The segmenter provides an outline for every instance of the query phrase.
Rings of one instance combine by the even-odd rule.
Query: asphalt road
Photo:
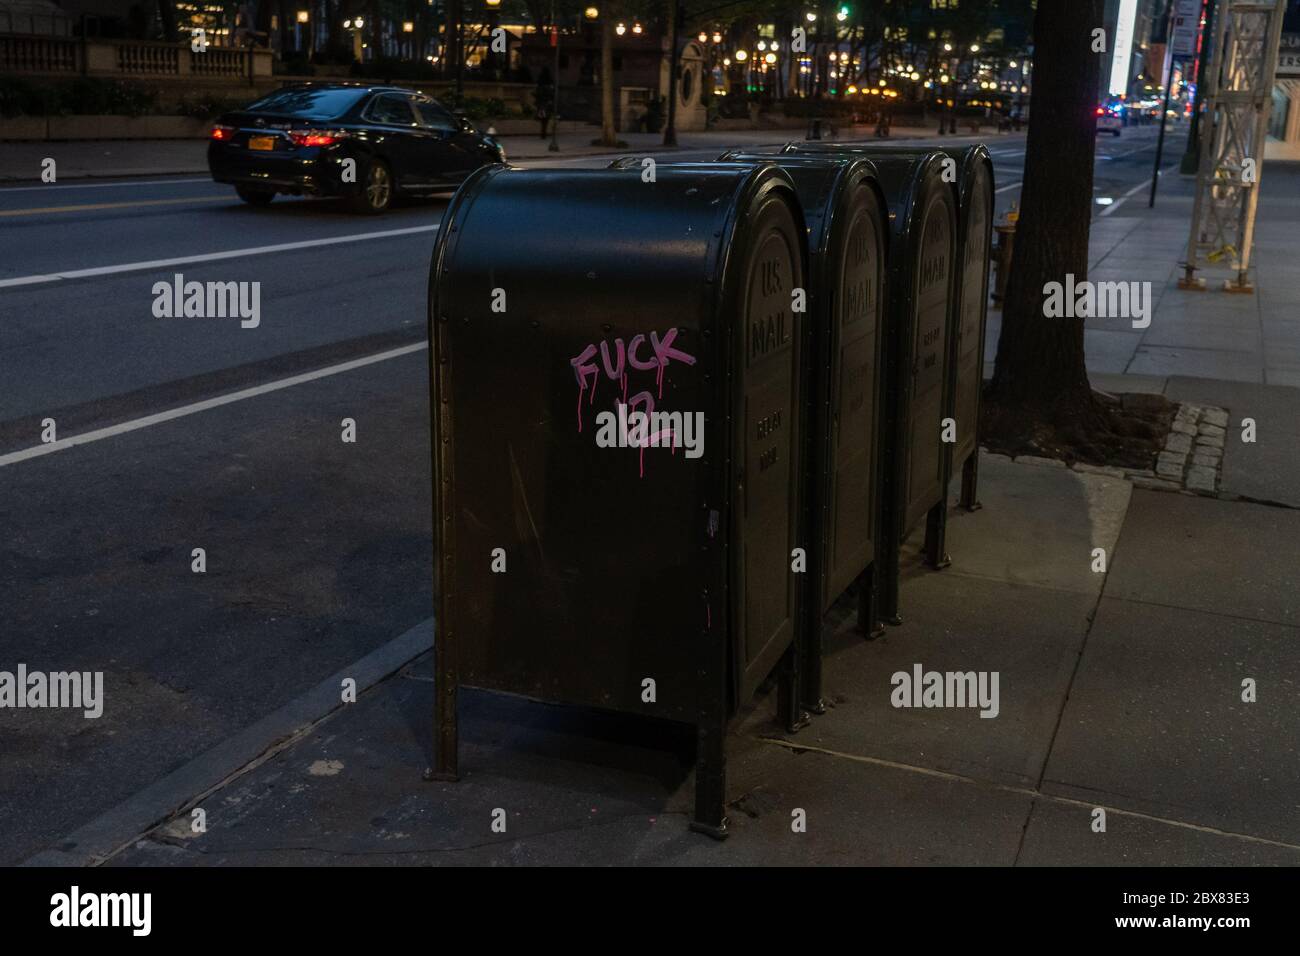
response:
[[[104,716],[91,721],[68,711],[0,709],[0,864],[19,862],[432,615],[432,536],[425,322],[428,259],[445,200],[408,205],[378,219],[357,218],[326,202],[280,199],[266,209],[245,206],[226,188],[191,176],[0,189],[0,597],[0,670],[104,671]],[[179,273],[187,280],[260,283],[259,324],[245,329],[238,318],[156,318],[153,285]],[[1149,180],[1156,132],[1148,127],[1098,141],[1097,214],[1121,215]],[[1001,212],[1018,198],[1024,138],[992,140]],[[98,440],[43,454],[44,419],[54,419],[59,440],[103,430]],[[356,443],[340,440],[345,417],[356,420]],[[1181,129],[1168,142],[1168,162],[1182,155]],[[190,570],[195,547],[206,552],[206,573]],[[558,162],[600,167],[605,157]],[[159,422],[146,417],[176,408],[182,413]],[[712,159],[713,148],[679,157]]]

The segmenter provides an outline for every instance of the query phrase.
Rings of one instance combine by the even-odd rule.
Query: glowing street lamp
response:
[[[599,16],[599,11],[597,7],[593,6],[587,6],[584,11],[584,17],[589,20],[596,20]]]
[[[300,24],[304,24],[309,22],[309,11],[303,10],[296,11],[296,22]]]
[[[626,32],[627,29],[625,24],[620,22],[615,26],[615,31],[618,36],[623,36]]]
[[[764,58],[765,62],[769,64],[774,64],[777,59],[776,55],[774,53],[768,52]]]
[[[638,35],[642,34],[643,30],[642,26],[639,22],[635,22],[633,26],[632,31],[634,34]]]
[[[404,21],[402,24],[402,32],[407,33],[414,33],[414,23],[411,21]]]
[[[736,51],[735,56],[735,61],[742,63],[746,61],[748,57],[748,53],[745,50],[741,49]]]

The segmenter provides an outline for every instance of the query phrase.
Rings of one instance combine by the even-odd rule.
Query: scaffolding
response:
[[[1209,69],[1203,79],[1206,123],[1184,274],[1179,288],[1206,289],[1206,279],[1195,274],[1207,265],[1230,267],[1232,275],[1223,282],[1225,292],[1253,293],[1249,272],[1258,195],[1286,0],[1221,0],[1215,17]]]

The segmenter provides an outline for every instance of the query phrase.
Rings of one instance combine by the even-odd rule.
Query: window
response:
[[[247,109],[251,111],[297,116],[306,119],[333,119],[343,115],[365,96],[366,90],[357,88],[299,87],[277,91],[251,104]]]
[[[384,94],[377,97],[368,108],[367,113],[368,118],[375,122],[389,125],[410,126],[417,125],[414,114],[406,97],[393,94]]]
[[[425,126],[433,129],[453,131],[459,129],[459,124],[456,118],[437,103],[431,100],[416,100],[415,104],[421,120]]]

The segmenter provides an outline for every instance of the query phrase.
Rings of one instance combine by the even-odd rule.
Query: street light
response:
[[[309,12],[305,10],[300,10],[296,12],[296,22],[300,24],[304,24],[309,22]]]
[[[741,49],[736,51],[735,56],[735,61],[744,63],[748,58],[748,54],[745,50]]]
[[[640,35],[643,31],[642,25],[638,22],[634,22],[633,26],[632,31],[635,35]]]
[[[585,8],[584,13],[585,18],[589,20],[596,20],[599,16],[599,11],[597,7],[593,6],[589,6]]]
[[[404,21],[402,25],[402,31],[405,33],[414,33],[414,25],[413,21]]]
[[[974,53],[978,53],[981,47],[977,44],[972,44],[970,47],[970,52]]]
[[[625,34],[627,29],[624,23],[620,22],[615,26],[615,31],[618,36],[622,36]]]

